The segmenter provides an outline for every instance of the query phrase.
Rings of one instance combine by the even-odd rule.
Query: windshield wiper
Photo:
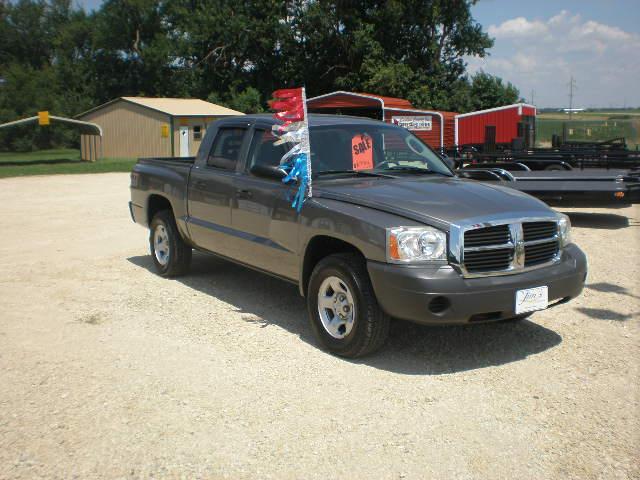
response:
[[[383,171],[402,172],[412,173],[417,174],[435,174],[444,176],[451,177],[452,175],[432,170],[422,168],[418,167],[408,166],[396,166],[394,167],[390,167],[383,169]]]
[[[372,172],[356,170],[326,170],[324,171],[316,172],[315,175],[320,176],[324,175],[337,174],[348,174],[356,176],[369,177],[380,177],[393,178],[393,176],[387,174],[376,172]]]

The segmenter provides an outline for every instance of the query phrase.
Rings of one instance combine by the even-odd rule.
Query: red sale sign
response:
[[[374,168],[373,159],[373,140],[368,134],[357,134],[352,139],[352,160],[353,170],[366,170]]]

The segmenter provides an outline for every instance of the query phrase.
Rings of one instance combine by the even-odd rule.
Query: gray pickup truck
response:
[[[193,248],[215,254],[298,285],[300,293],[306,298],[311,325],[322,345],[335,354],[355,358],[380,348],[387,339],[391,317],[427,324],[464,324],[524,318],[534,312],[569,300],[580,294],[588,272],[584,253],[571,241],[569,220],[533,197],[514,190],[457,177],[438,155],[403,128],[363,118],[322,115],[309,116],[313,191],[299,213],[290,205],[299,186],[284,183],[280,161],[288,146],[275,145],[271,127],[278,122],[268,115],[250,115],[219,120],[209,127],[196,158],[140,159],[131,173],[131,215],[134,221],[150,229],[150,252],[159,275],[170,277],[188,273]]]

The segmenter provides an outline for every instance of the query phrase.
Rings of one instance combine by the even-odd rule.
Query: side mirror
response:
[[[283,179],[286,175],[286,172],[280,168],[276,166],[259,165],[255,165],[250,169],[250,173],[256,176],[265,178],[269,178],[279,180]]]

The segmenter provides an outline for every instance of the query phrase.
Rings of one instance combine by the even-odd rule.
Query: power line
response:
[[[570,122],[572,120],[573,108],[573,103],[574,89],[577,89],[576,82],[573,76],[571,74],[569,85],[568,83],[569,89],[569,118]]]

